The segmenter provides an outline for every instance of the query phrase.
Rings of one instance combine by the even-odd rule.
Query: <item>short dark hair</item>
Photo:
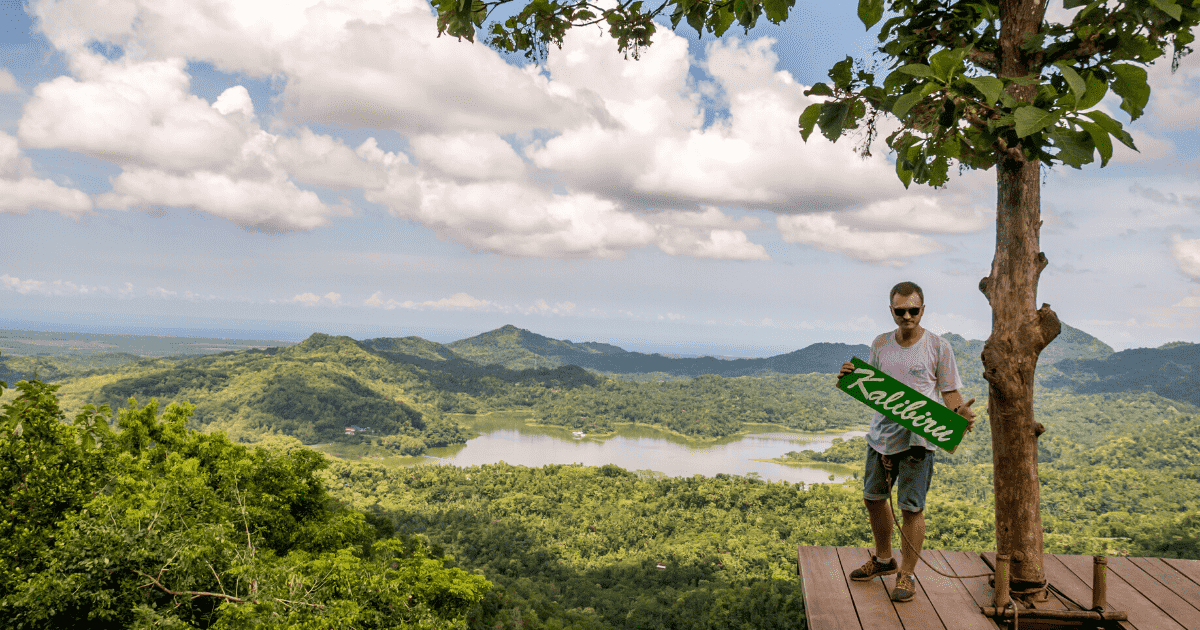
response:
[[[923,305],[924,303],[924,297],[922,289],[916,284],[912,282],[906,281],[897,284],[892,288],[889,297],[889,303],[891,302],[895,295],[908,296],[916,293],[920,298]]]

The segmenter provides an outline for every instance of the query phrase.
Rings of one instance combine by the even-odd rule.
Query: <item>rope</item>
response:
[[[915,546],[910,543],[904,535],[903,528],[896,516],[894,508],[891,502],[891,489],[893,485],[891,460],[886,456],[881,457],[885,463],[885,468],[889,486],[888,507],[902,539],[909,547],[915,549]],[[993,572],[971,575],[960,576],[956,574],[951,575],[942,572],[932,565],[920,555],[918,551],[917,558],[932,570],[942,576],[953,579],[964,579],[995,576]]]
[[[889,511],[904,544],[913,549],[915,548],[904,535],[903,528],[898,519],[891,501],[891,490],[893,486],[892,471],[892,461],[886,456],[882,456],[889,486],[889,492],[887,500]],[[936,573],[945,577],[959,580],[983,577],[992,577],[996,574],[992,572],[962,576],[955,574],[948,574],[944,573],[925,560],[918,550],[916,558]],[[1012,630],[1019,630],[1019,609],[1012,597],[1011,592],[1005,609],[1011,607],[1013,611]]]

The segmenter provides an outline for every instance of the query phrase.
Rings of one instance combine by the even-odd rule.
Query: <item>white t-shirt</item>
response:
[[[895,339],[896,331],[881,334],[873,341],[868,363],[941,404],[941,393],[961,389],[962,385],[951,344],[944,339],[926,330],[914,345],[907,348],[900,346]],[[869,445],[883,455],[897,454],[915,446],[922,446],[930,451],[936,448],[932,443],[877,411],[873,416],[866,439]]]

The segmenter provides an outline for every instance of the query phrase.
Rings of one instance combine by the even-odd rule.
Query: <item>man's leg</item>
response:
[[[864,499],[875,544],[875,557],[885,561],[892,557],[892,543],[893,517],[886,500],[874,500]],[[904,557],[907,561],[907,552]]]
[[[925,535],[925,522],[923,510],[916,512],[911,512],[907,510],[902,510],[903,520],[901,531],[903,535],[902,546],[902,560],[899,571],[903,574],[910,574],[914,572],[922,548]],[[889,532],[890,530],[890,517],[889,519]],[[876,539],[878,547],[878,537]]]
[[[886,500],[890,493],[889,479],[883,466],[883,458],[868,445],[865,470],[863,498],[876,547],[874,557],[850,574],[850,579],[858,581],[867,581],[879,576],[893,574],[897,571],[898,563],[892,556],[891,549],[892,520]]]

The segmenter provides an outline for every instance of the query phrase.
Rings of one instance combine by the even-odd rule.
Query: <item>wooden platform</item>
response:
[[[896,576],[887,576],[867,582],[854,582],[847,575],[869,559],[871,552],[863,548],[833,547],[799,547],[798,560],[809,630],[993,630],[1009,627],[981,615],[980,606],[992,606],[994,593],[986,577],[957,580],[938,575],[921,562],[916,567],[917,598],[907,603],[891,603],[889,595]],[[1020,619],[1020,628],[1069,628],[1094,627],[1130,630],[1200,630],[1200,561],[1168,559],[1112,557],[1108,559],[1107,593],[1108,609],[1128,612],[1128,621],[1089,626]],[[1044,564],[1048,582],[1067,598],[1052,593],[1050,600],[1037,608],[1079,610],[1069,599],[1091,608],[1092,557],[1046,554]],[[925,549],[921,556],[947,574],[970,575],[991,572],[995,555]],[[901,557],[898,548],[892,556]]]

